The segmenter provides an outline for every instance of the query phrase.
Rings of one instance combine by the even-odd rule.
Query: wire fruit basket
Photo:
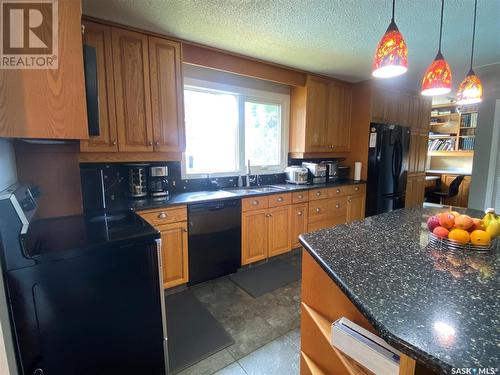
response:
[[[487,251],[491,251],[497,248],[498,242],[498,238],[493,239],[489,244],[481,245],[475,245],[471,243],[465,244],[460,243],[454,240],[447,238],[442,238],[437,236],[433,233],[429,231],[429,242],[435,247],[439,249],[463,250],[468,251],[480,251],[482,252]]]

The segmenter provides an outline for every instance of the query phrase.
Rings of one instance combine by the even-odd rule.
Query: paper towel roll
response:
[[[360,162],[355,162],[354,169],[354,180],[357,181],[361,180],[361,175],[362,163]]]

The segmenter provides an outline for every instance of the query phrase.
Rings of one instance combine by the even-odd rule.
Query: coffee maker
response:
[[[146,172],[147,164],[127,164],[128,172],[129,196],[133,198],[145,197],[147,194],[147,177]]]
[[[164,197],[168,195],[168,182],[167,178],[168,174],[168,166],[149,166],[149,191],[151,196],[155,198]]]

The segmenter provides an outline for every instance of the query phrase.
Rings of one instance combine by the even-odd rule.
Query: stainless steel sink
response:
[[[204,191],[198,192],[194,194],[189,194],[189,195],[186,200],[191,201],[203,200],[214,199],[218,199],[227,198],[235,196],[234,194],[235,193],[228,190],[219,190],[215,191]]]
[[[288,190],[284,187],[269,185],[265,185],[267,186],[259,186],[245,187],[234,189],[225,189],[225,191],[238,194],[251,194],[260,193],[275,192],[279,191]]]

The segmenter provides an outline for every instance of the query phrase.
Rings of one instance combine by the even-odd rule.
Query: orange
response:
[[[486,231],[480,230],[474,230],[470,235],[470,240],[473,245],[489,245],[491,242],[491,237]]]
[[[465,244],[469,243],[470,238],[469,234],[466,230],[455,228],[450,231],[448,235],[448,238],[457,242],[461,244]]]

